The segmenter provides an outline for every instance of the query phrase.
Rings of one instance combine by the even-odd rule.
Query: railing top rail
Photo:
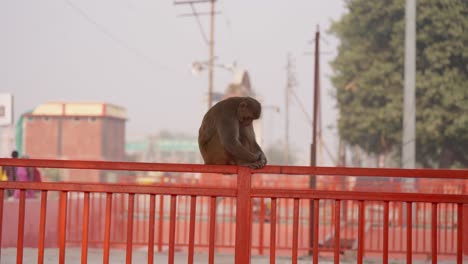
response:
[[[64,160],[32,159],[20,159],[0,158],[0,166],[21,166],[32,167],[55,168],[80,169],[115,170],[142,171],[188,172],[209,173],[237,174],[239,166],[217,165],[189,164],[161,163],[123,162],[109,161]],[[468,179],[468,169],[459,169],[455,170],[445,169],[408,169],[386,168],[358,168],[336,167],[285,166],[267,166],[262,169],[255,170],[251,170],[251,173],[305,175],[327,175],[350,176],[400,177],[401,178],[432,178],[455,179]]]

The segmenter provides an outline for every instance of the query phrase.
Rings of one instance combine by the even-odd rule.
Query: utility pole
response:
[[[415,58],[416,48],[416,0],[406,0],[405,15],[405,41],[404,64],[404,92],[403,115],[403,128],[402,151],[401,167],[411,169],[415,168],[415,142],[416,138],[415,133],[415,116],[416,112],[415,99],[416,57]],[[409,190],[410,191],[414,190],[415,179],[406,179],[406,185]],[[406,225],[407,214],[406,205],[404,203],[402,216]],[[415,212],[416,209],[413,202],[412,210],[413,220],[416,215]]]
[[[205,35],[198,17],[201,15],[205,15],[205,13],[197,13],[194,7],[194,4],[210,2],[210,13],[209,11],[210,19],[210,38],[208,42],[209,48],[209,61],[208,65],[209,69],[209,76],[208,99],[208,109],[212,107],[213,95],[214,71],[214,44],[215,18],[216,13],[215,10],[215,0],[199,0],[195,1],[175,1],[174,4],[176,5],[185,4],[189,4],[192,9],[192,13],[188,16],[195,16],[201,31],[202,35],[206,41]],[[187,16],[186,14],[181,16]]]
[[[213,82],[214,76],[213,66],[214,64],[214,25],[215,21],[214,17],[215,13],[215,0],[211,0],[210,3],[211,3],[210,22],[210,32],[209,63],[209,83],[208,104],[208,109],[211,108],[212,104]]]
[[[310,159],[310,167],[316,167],[317,131],[317,122],[319,99],[319,42],[320,35],[319,28],[318,24],[315,36],[315,54],[314,77],[314,95],[313,102],[314,100],[313,109],[313,120],[312,139]],[[310,255],[312,255],[312,250],[314,246],[314,236],[317,234],[314,234],[314,220],[315,216],[314,211],[314,200],[310,200],[309,213],[309,230],[310,234],[309,241],[309,251]],[[312,191],[316,188],[316,175],[310,175],[309,182],[309,187]],[[313,255],[313,258],[318,260],[318,256]]]
[[[401,164],[403,168],[415,168],[415,88],[415,76],[416,66],[415,61],[416,43],[415,39],[416,31],[416,0],[406,0],[405,19],[406,28],[405,29],[404,78],[404,94],[403,117],[403,128],[402,151],[402,157]]]
[[[296,84],[296,81],[294,68],[294,63],[292,60],[291,54],[288,53],[287,58],[287,67],[286,65],[287,73],[287,80],[285,90],[285,135],[284,144],[283,161],[284,165],[289,165],[289,110],[290,96],[293,88]]]

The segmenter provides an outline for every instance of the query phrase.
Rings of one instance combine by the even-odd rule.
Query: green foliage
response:
[[[341,41],[338,51],[338,55],[332,63],[335,72],[332,79],[336,89],[336,95],[340,116],[338,122],[339,134],[348,143],[358,146],[368,153],[379,154],[401,149],[402,129],[404,50],[405,23],[404,18],[405,0],[381,0],[377,1],[355,0],[347,0],[346,5],[349,12],[331,26],[331,30]],[[422,0],[417,2],[417,38],[416,115],[416,136],[417,160],[425,167],[468,167],[468,0]]]

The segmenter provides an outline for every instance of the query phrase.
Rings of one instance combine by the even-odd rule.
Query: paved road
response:
[[[3,248],[1,252],[0,264],[9,264],[16,263],[16,248]],[[81,263],[81,249],[77,248],[67,248],[66,255],[66,263],[69,264]],[[96,249],[88,249],[88,264],[102,264],[103,250]],[[115,264],[125,264],[125,250],[113,249],[110,254],[110,263]],[[46,249],[44,253],[44,263],[49,264],[54,264],[58,263],[58,249]],[[37,249],[25,248],[23,256],[23,263],[37,263]],[[144,250],[134,250],[132,254],[133,263],[147,263],[147,252]],[[215,264],[234,264],[234,258],[232,255],[215,254]],[[268,264],[269,260],[268,256],[252,256],[252,264]],[[154,263],[167,263],[167,254],[157,252],[154,256]],[[187,263],[187,253],[180,252],[176,252],[175,257],[175,263]],[[207,254],[196,254],[194,260],[195,264],[209,263]],[[278,257],[276,263],[279,264],[291,264],[291,259],[287,257]],[[312,263],[311,257],[299,258],[298,264]],[[324,264],[333,264],[332,259],[321,258],[319,263]],[[364,260],[366,264],[381,263],[381,260],[368,260]],[[415,259],[414,264],[432,263],[430,260],[423,261]],[[344,260],[339,263],[343,264],[356,263],[354,258],[348,261]],[[405,261],[390,260],[389,263],[396,264],[405,263]],[[454,263],[453,259],[452,261],[438,261],[444,264]],[[465,258],[464,263],[468,263],[468,258]]]

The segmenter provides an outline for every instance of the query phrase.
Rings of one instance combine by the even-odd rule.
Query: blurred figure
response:
[[[17,167],[16,170],[16,180],[19,181],[37,181],[37,180],[39,176],[39,182],[41,179],[40,174],[37,168],[33,167]],[[35,191],[33,190],[26,190],[26,198],[34,198],[35,196]],[[18,190],[15,190],[14,195],[15,199],[20,197],[20,190],[16,189]],[[30,158],[26,155],[22,157],[25,159]],[[37,177],[36,174],[36,170],[39,175]]]
[[[3,169],[7,177],[7,180],[10,181],[16,181],[17,175],[17,168],[14,166],[5,166]],[[17,159],[19,155],[18,152],[18,151],[14,150],[11,154],[11,158]],[[9,188],[6,192],[7,197],[11,197],[13,194],[13,190],[9,190]]]

